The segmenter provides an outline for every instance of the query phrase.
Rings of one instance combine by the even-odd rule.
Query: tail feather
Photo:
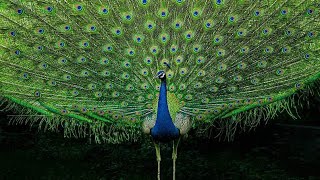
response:
[[[160,83],[154,76],[159,70],[166,70],[168,88],[173,100],[169,102],[170,113],[174,114],[181,113],[188,116],[196,125],[202,122],[210,127],[216,119],[230,117],[241,120],[246,113],[253,119],[258,117],[257,108],[268,118],[273,116],[284,107],[288,109],[291,97],[298,92],[310,90],[316,85],[320,75],[320,65],[319,61],[320,45],[319,34],[320,28],[319,3],[312,0],[296,1],[292,0],[280,1],[251,1],[247,0],[237,1],[228,0],[218,1],[207,0],[199,1],[172,0],[168,1],[112,0],[86,2],[81,1],[77,2],[9,0],[0,4],[0,95],[20,106],[28,107],[37,113],[48,115],[48,122],[53,122],[52,118],[59,122],[66,122],[70,119],[88,123],[86,126],[93,132],[103,132],[92,128],[101,128],[91,124],[96,123],[103,127],[114,126],[121,132],[121,126],[136,128],[141,126],[141,122],[156,111],[157,99]]]

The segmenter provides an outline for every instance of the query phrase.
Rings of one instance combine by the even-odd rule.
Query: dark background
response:
[[[177,179],[242,179],[246,180],[267,179],[306,179],[311,180],[320,179],[320,100],[311,98],[309,107],[305,104],[303,109],[299,108],[300,119],[294,120],[286,114],[279,115],[276,119],[272,120],[266,125],[261,125],[253,131],[237,134],[233,142],[220,142],[216,139],[211,140],[196,138],[191,132],[190,136],[182,141],[178,148],[177,171]],[[88,139],[65,139],[61,133],[39,131],[35,128],[31,128],[27,125],[8,125],[8,115],[13,112],[1,112],[0,117],[0,179],[97,179],[101,180],[118,179],[156,179],[157,166],[154,147],[151,141],[143,143],[134,143],[118,145],[88,143]],[[172,179],[171,144],[161,146],[162,159],[161,174],[162,179]]]

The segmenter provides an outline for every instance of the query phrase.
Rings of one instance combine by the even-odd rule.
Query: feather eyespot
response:
[[[22,9],[17,9],[17,13],[20,15],[24,13],[24,10]]]
[[[34,95],[36,96],[34,97],[40,97],[41,95],[42,94],[38,91],[35,91]]]
[[[40,28],[39,30],[38,28],[38,33],[40,34],[44,34],[44,29]]]
[[[216,0],[216,4],[219,5],[221,5],[223,2],[223,0]]]
[[[20,55],[21,53],[21,51],[19,50],[17,50],[13,52],[17,55]]]
[[[13,37],[14,37],[16,36],[16,32],[15,31],[11,31],[10,33],[9,31],[9,35]]]
[[[49,12],[52,12],[54,8],[50,6],[49,6],[47,8],[46,6],[46,10]]]
[[[77,5],[76,8],[78,11],[82,11],[83,9],[84,8],[80,5]]]

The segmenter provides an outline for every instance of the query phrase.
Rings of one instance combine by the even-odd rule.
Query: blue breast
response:
[[[167,98],[166,81],[164,78],[162,81],[161,79],[161,84],[159,98],[158,104],[157,117],[155,125],[151,130],[151,135],[155,141],[166,142],[179,138],[179,132],[178,128],[175,127],[172,121],[172,119],[170,115],[167,102]]]

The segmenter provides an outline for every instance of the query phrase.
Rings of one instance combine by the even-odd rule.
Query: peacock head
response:
[[[162,80],[163,79],[165,79],[166,75],[165,77],[165,72],[162,70],[158,72],[156,76],[157,77]]]

